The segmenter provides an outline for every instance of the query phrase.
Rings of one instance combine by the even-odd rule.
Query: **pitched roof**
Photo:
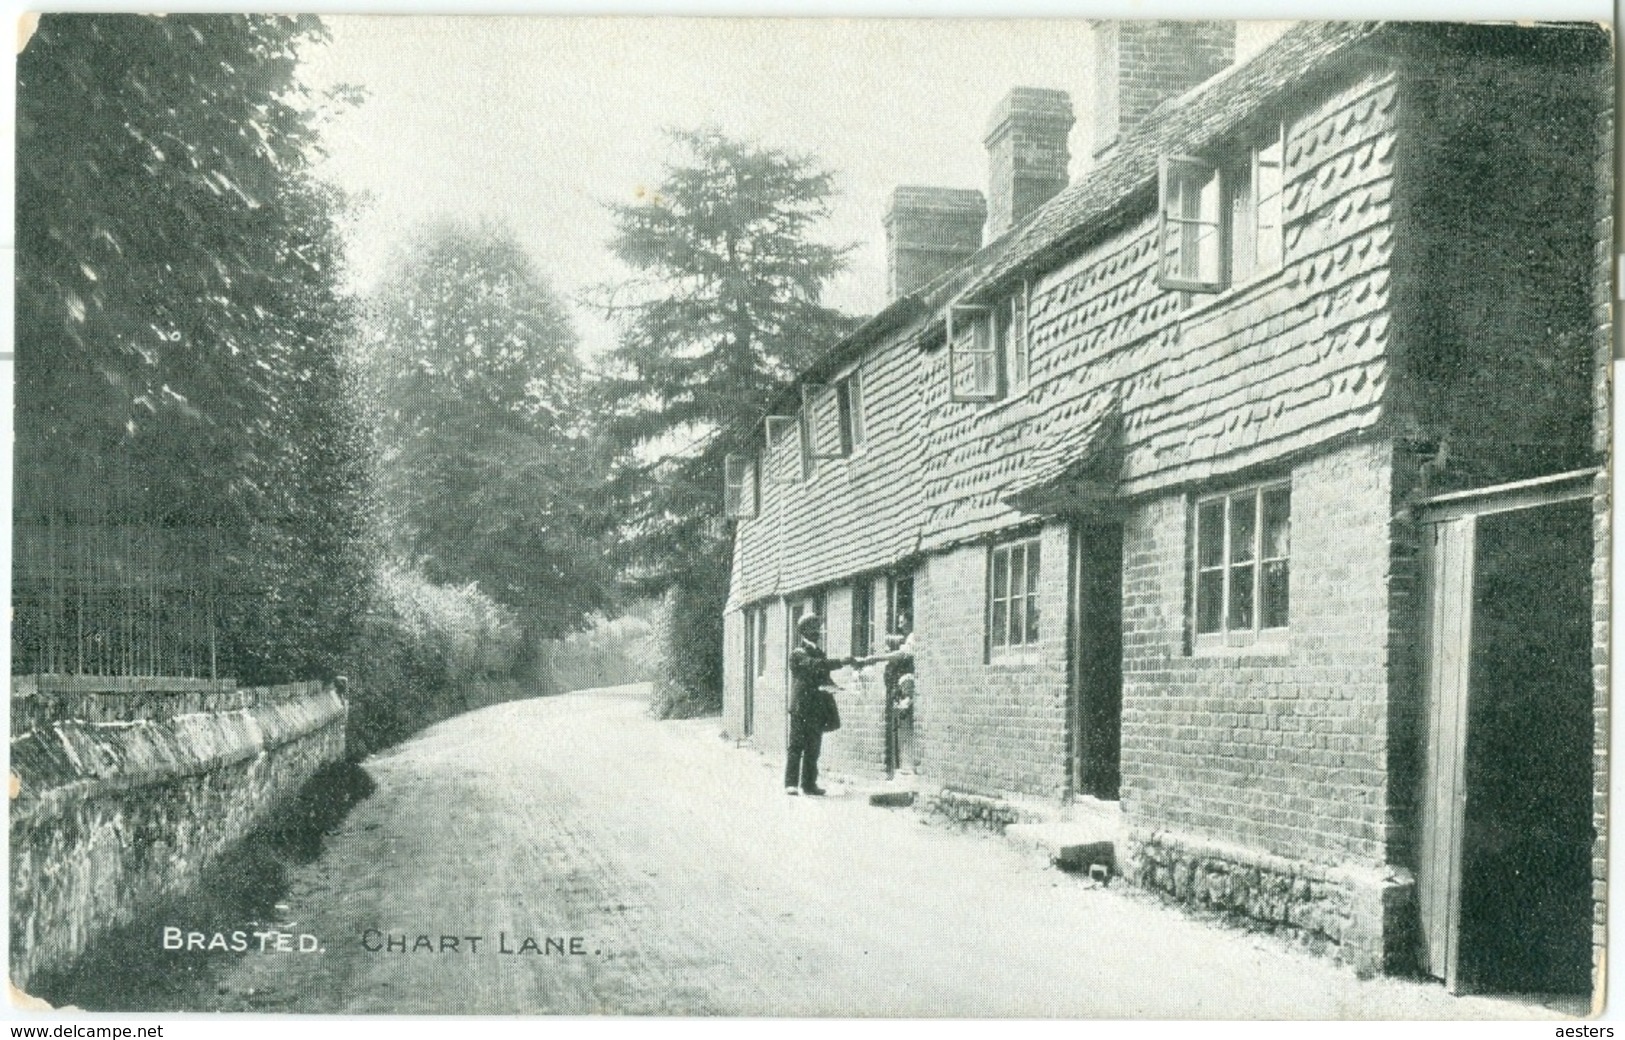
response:
[[[1248,62],[1234,66],[1154,110],[1120,141],[1112,155],[1044,205],[1015,234],[1002,256],[965,290],[968,297],[991,291],[1014,275],[1052,260],[1104,228],[1156,187],[1161,157],[1172,153],[1199,152],[1220,142],[1245,120],[1259,112],[1285,90],[1298,88],[1333,58],[1378,35],[1390,22],[1309,22],[1296,27]]]

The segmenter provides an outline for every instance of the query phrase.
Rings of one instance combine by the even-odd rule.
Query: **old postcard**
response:
[[[1567,1019],[1601,1012],[1606,986],[1615,39],[1597,22],[1305,22],[1049,19],[420,17],[51,13],[23,19],[18,57],[8,963],[15,1014],[53,1011],[966,1018]]]

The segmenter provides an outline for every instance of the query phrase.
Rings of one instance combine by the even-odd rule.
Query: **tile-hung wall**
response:
[[[1155,489],[1198,482],[1222,488],[1228,478],[1377,423],[1387,376],[1388,300],[1395,89],[1392,75],[1375,70],[1328,97],[1307,100],[1285,120],[1284,256],[1279,269],[1219,295],[1181,294],[1158,287],[1157,222],[1151,213],[1035,283],[1031,297],[1031,390],[993,406],[949,402],[945,351],[932,353],[924,376],[926,548],[942,551],[929,562],[934,588],[955,590],[921,606],[922,676],[930,676],[931,697],[955,720],[934,729],[933,704],[922,701],[919,720],[926,756],[945,783],[1052,796],[1066,791],[1065,601],[1068,567],[1065,525],[1047,524],[1041,577],[1047,625],[1041,650],[995,664],[980,660],[989,546],[1026,518],[998,498],[1030,451],[1088,410],[1093,394],[1119,393],[1125,428],[1124,490],[1146,503],[1133,512],[1125,553],[1157,556],[1174,584],[1146,601],[1125,600],[1125,610],[1173,611],[1126,633],[1125,658],[1137,653],[1184,655],[1185,515],[1177,500],[1157,499]],[[1216,818],[1222,831],[1246,813],[1231,807]],[[1261,137],[1278,132],[1278,122],[1257,125]],[[1133,753],[1125,721],[1124,766]],[[1387,559],[1386,542],[1378,539],[1376,560]],[[1326,837],[1332,845],[1365,839]],[[1383,638],[1372,649],[1380,665]]]

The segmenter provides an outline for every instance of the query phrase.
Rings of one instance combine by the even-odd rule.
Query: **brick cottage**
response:
[[[902,186],[886,218],[891,303],[806,370],[727,462],[727,505],[737,520],[726,634],[725,729],[768,753],[784,747],[788,637],[799,614],[818,611],[833,654],[874,651],[902,613],[913,621],[917,694],[908,720],[892,717],[878,666],[840,673],[843,727],[827,744],[830,763],[859,776],[914,769],[921,787],[991,802],[1046,803],[1116,823],[1118,868],[1138,885],[1296,932],[1367,970],[1424,971],[1459,989],[1589,990],[1601,981],[1606,771],[1606,486],[1613,121],[1611,36],[1591,25],[1304,24],[1237,66],[1234,23],[1097,23],[1093,164],[1069,183],[1070,98],[1057,90],[1013,89],[988,124],[989,192]]]

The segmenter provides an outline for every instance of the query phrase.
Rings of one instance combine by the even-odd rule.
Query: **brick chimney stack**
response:
[[[1236,23],[1232,21],[1205,21],[1102,20],[1091,22],[1095,33],[1094,150],[1097,159],[1110,152],[1121,135],[1129,131],[1162,102],[1184,92],[1230,66],[1235,60]]]
[[[1005,97],[992,113],[984,140],[989,159],[988,240],[996,239],[1068,185],[1068,136],[1075,120],[1069,95],[1065,91],[1016,86]]]
[[[988,207],[980,190],[920,186],[901,186],[895,189],[884,221],[887,244],[888,276],[888,298],[893,301],[923,286],[970,257],[981,247],[983,229]]]

